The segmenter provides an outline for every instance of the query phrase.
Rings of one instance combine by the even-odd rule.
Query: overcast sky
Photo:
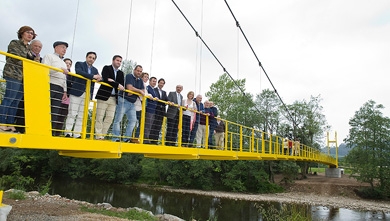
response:
[[[328,123],[338,134],[339,145],[347,135],[349,128],[348,121],[361,106],[370,99],[385,106],[384,114],[389,117],[390,95],[390,0],[328,0],[324,1],[314,0],[275,0],[227,0],[230,6],[272,82],[285,103],[290,104],[297,100],[309,100],[311,96],[321,95],[324,112]],[[217,81],[223,70],[212,56],[201,44],[190,27],[171,1],[167,0],[112,0],[108,1],[88,0],[34,0],[3,0],[0,8],[1,20],[0,50],[6,51],[10,40],[17,38],[16,32],[22,25],[28,25],[34,28],[44,46],[42,51],[42,55],[53,52],[52,42],[59,40],[67,41],[69,45],[66,57],[71,57],[73,61],[84,61],[86,52],[96,50],[98,57],[94,65],[100,70],[104,65],[111,64],[112,56],[116,54],[135,61],[143,66],[145,71],[158,78],[164,77],[166,81],[165,90],[169,92],[175,90],[175,85],[180,84],[184,86],[184,94],[191,90],[198,94],[203,94],[208,91],[211,84]],[[235,78],[246,79],[246,90],[254,95],[271,86],[264,74],[260,69],[251,51],[236,27],[235,22],[223,0],[175,0],[177,4],[230,74]],[[4,65],[4,57],[0,56],[0,68]]]

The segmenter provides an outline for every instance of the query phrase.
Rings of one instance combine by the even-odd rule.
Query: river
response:
[[[51,186],[50,194],[58,194],[66,198],[89,202],[95,204],[104,202],[109,203],[113,206],[125,208],[132,207],[138,207],[153,212],[153,214],[161,214],[165,213],[174,215],[186,220],[197,219],[195,220],[252,221],[258,221],[262,220],[260,205],[266,210],[273,208],[281,209],[281,204],[273,202],[255,202],[243,200],[237,200],[206,196],[191,194],[175,193],[143,187],[126,185],[101,183],[96,181],[95,182],[62,180],[54,180]],[[295,208],[307,211],[312,220],[331,220],[335,221],[356,220],[386,220],[388,217],[384,214],[372,212],[364,212],[341,208],[330,208],[319,206],[294,205]]]

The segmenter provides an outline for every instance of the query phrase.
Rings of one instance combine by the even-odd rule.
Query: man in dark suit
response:
[[[154,118],[151,130],[149,135],[149,139],[150,139],[152,144],[157,144],[162,125],[163,119],[165,115],[166,111],[166,104],[162,102],[157,102],[157,105],[156,105]],[[165,84],[165,80],[162,78],[158,80],[158,86],[154,89],[159,100],[164,101],[168,101],[168,97],[165,91],[163,90],[162,89]]]
[[[86,86],[87,80],[75,77],[72,86],[68,92],[70,100],[69,111],[66,122],[66,137],[72,137],[72,131],[74,125],[73,137],[80,138],[81,136],[82,123],[84,110],[84,105]],[[92,66],[95,61],[97,57],[96,52],[88,52],[86,55],[86,62],[76,62],[75,69],[76,73],[90,80],[94,79],[100,82],[101,78],[96,68]],[[92,83],[90,90],[90,98],[91,100],[94,88],[94,83]]]
[[[167,128],[166,141],[166,145],[173,146],[177,139],[178,126],[179,116],[179,112],[180,112],[178,107],[170,105],[168,108],[166,116],[167,116]],[[173,103],[176,104],[181,105],[182,103],[183,98],[181,94],[180,94],[183,89],[183,85],[177,85],[176,87],[176,91],[170,92],[168,96],[168,100]]]
[[[121,66],[122,58],[120,55],[115,55],[112,60],[112,64],[104,66],[101,73],[102,75],[102,81],[110,85],[111,86],[101,85],[96,95],[97,103],[96,118],[95,129],[96,139],[103,140],[113,120],[117,103],[118,89],[124,91],[124,73],[118,68]]]

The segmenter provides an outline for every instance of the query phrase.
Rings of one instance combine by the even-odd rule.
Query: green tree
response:
[[[210,88],[210,91],[206,92],[206,96],[217,105],[219,111],[219,115],[223,118],[237,123],[245,125],[250,127],[253,126],[253,120],[254,112],[253,110],[254,106],[253,97],[250,93],[242,92],[237,86],[237,85],[241,88],[245,88],[245,79],[240,79],[233,82],[225,72],[224,74],[219,77],[218,81],[212,84]]]
[[[131,73],[134,69],[134,68],[137,64],[138,63],[132,60],[123,60],[122,62],[121,69],[124,73],[125,75]]]
[[[382,197],[390,197],[390,170],[389,166],[390,158],[390,119],[384,116],[381,111],[385,106],[378,104],[371,99],[360,108],[350,120],[349,123],[350,127],[349,134],[345,140],[347,147],[353,148],[346,157],[346,161],[351,165],[352,176],[356,177],[357,180],[371,184],[371,192]]]
[[[281,103],[275,92],[268,89],[264,89],[260,94],[256,95],[255,104],[258,111],[254,117],[253,121],[255,122],[255,128],[259,129],[265,132],[268,132],[272,134],[278,134],[281,124],[282,119],[281,110]],[[269,180],[274,184],[274,171],[275,165],[273,161],[267,161]]]
[[[256,95],[255,103],[257,111],[259,111],[254,120],[256,123],[255,127],[263,131],[273,133],[277,131],[280,125],[281,117],[281,103],[279,99],[275,93],[269,89],[265,89],[260,94]]]

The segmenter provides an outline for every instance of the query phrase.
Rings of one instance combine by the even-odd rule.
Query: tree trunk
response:
[[[268,167],[269,181],[273,183],[275,183],[273,169],[273,161],[268,161]]]

